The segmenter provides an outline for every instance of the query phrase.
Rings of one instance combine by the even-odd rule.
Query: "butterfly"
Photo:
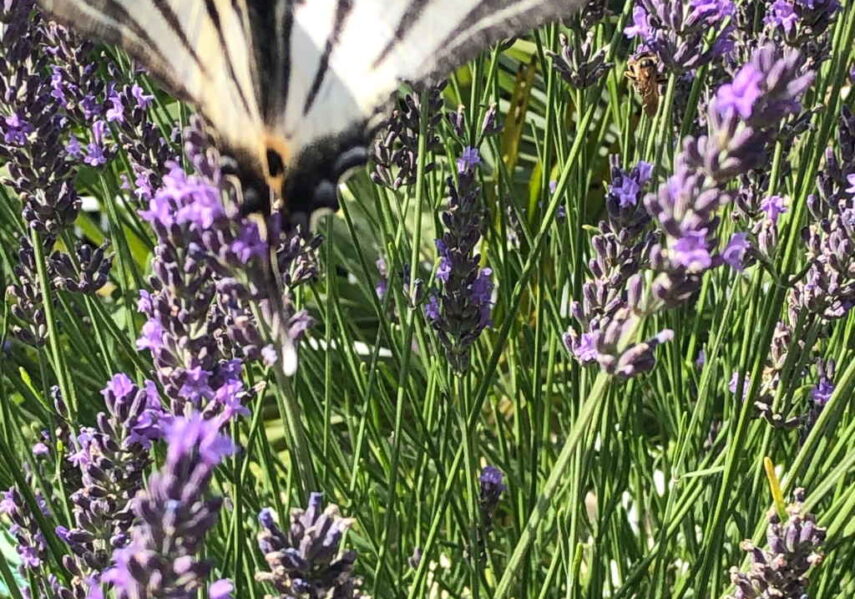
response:
[[[41,7],[56,20],[89,37],[120,46],[142,64],[170,93],[196,107],[214,132],[220,151],[234,159],[236,173],[243,184],[245,213],[269,208],[271,195],[282,199],[289,218],[304,222],[316,207],[337,208],[337,181],[347,170],[365,163],[367,140],[402,82],[430,84],[502,38],[520,35],[542,24],[570,15],[586,0],[38,0]]]

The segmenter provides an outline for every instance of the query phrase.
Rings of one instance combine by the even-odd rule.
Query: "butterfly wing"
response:
[[[293,213],[310,213],[317,207],[337,207],[335,184],[344,167],[333,160],[352,146],[365,145],[366,126],[389,102],[403,81],[418,83],[440,79],[455,67],[471,59],[491,44],[505,37],[522,34],[542,24],[571,14],[586,0],[310,0],[290,4],[290,29],[284,33],[292,60],[289,70],[288,89],[280,109],[268,115],[271,128],[279,133],[298,158],[286,182],[285,196]]]
[[[174,95],[195,106],[214,126],[219,142],[244,163],[252,163],[252,168],[259,169],[259,145],[265,130],[259,97],[259,82],[256,76],[256,54],[249,12],[240,0],[93,0],[39,0],[40,6],[50,15],[81,34],[120,46],[135,58]]]
[[[420,82],[438,79],[475,56],[491,44],[503,38],[524,33],[544,23],[571,15],[585,0],[313,0],[295,4],[290,54],[301,57],[292,69],[286,110],[278,115],[277,128],[300,148],[348,129],[356,123],[363,123],[385,104],[403,81]]]
[[[119,45],[144,64],[173,93],[197,107],[213,126],[224,149],[237,159],[243,170],[252,170],[278,186],[283,166],[299,184],[290,186],[302,202],[312,203],[310,190],[317,180],[334,180],[338,175],[329,160],[344,148],[363,141],[366,122],[386,104],[402,81],[418,82],[438,78],[503,37],[520,34],[546,22],[571,14],[585,0],[39,0],[40,5],[49,13],[80,32]]]

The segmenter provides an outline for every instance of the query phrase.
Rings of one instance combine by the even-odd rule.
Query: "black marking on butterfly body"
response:
[[[334,210],[338,208],[337,188],[340,178],[352,169],[363,165],[367,162],[368,154],[367,146],[368,138],[363,126],[354,127],[337,137],[324,139],[304,150],[297,158],[293,167],[286,169],[279,154],[275,150],[267,149],[267,168],[270,175],[275,177],[284,174],[284,187],[276,192],[283,198],[288,219],[291,224],[307,224],[314,211],[323,208]],[[244,216],[256,213],[267,214],[270,210],[271,191],[266,178],[259,175],[250,157],[226,153],[221,164],[224,173],[234,175],[240,180],[243,190],[240,212]]]
[[[284,174],[285,168],[282,156],[279,153],[272,149],[266,149],[267,170],[271,177],[278,177]]]
[[[351,169],[366,164],[368,156],[367,146],[368,142],[364,126],[359,125],[333,138],[326,138],[304,150],[297,158],[295,166],[286,175],[282,193],[289,219],[308,219],[314,211],[320,208],[328,208],[334,210],[338,208],[337,188],[339,179]]]

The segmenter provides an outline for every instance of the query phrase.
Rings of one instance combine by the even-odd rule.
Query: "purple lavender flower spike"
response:
[[[508,489],[504,483],[504,475],[498,468],[491,466],[486,466],[482,469],[479,479],[480,492],[479,495],[479,505],[483,524],[486,531],[490,531],[492,528],[494,515],[502,494]]]
[[[270,570],[256,574],[256,580],[270,584],[278,594],[268,596],[272,599],[322,599],[332,597],[339,599],[359,599],[362,595],[359,590],[362,581],[351,573],[357,556],[353,550],[340,553],[340,546],[345,532],[352,524],[352,520],[340,516],[337,506],[331,504],[324,509],[322,493],[311,493],[307,509],[293,509],[290,518],[290,527],[283,531],[276,522],[272,510],[264,508],[259,515],[260,531],[257,536],[259,545]]]
[[[312,279],[317,273],[314,251],[321,241],[284,233],[274,217],[268,225],[269,239],[280,240],[275,260],[284,289],[271,290],[269,243],[262,239],[257,224],[238,215],[236,205],[224,199],[228,191],[224,186],[217,155],[209,149],[200,124],[196,120],[188,131],[188,158],[198,171],[191,176],[175,164],[163,179],[165,185],[155,192],[141,216],[153,226],[158,241],[152,267],[151,292],[142,292],[139,308],[148,317],[137,346],[151,351],[159,377],[177,415],[200,410],[210,417],[226,418],[248,413],[241,405],[250,395],[241,382],[240,362],[264,359],[272,364],[281,359],[274,347],[283,342],[296,343],[312,322],[304,312],[291,311],[290,289]],[[257,302],[265,327],[259,323],[249,306]],[[288,313],[282,314],[272,293],[279,294]]]
[[[718,209],[732,199],[723,185],[737,176],[746,174],[762,162],[766,146],[783,119],[800,110],[799,99],[813,79],[813,73],[802,71],[803,60],[797,52],[782,53],[769,43],[755,51],[749,63],[741,67],[731,82],[720,87],[709,109],[710,135],[698,138],[688,137],[683,142],[683,151],[677,156],[675,172],[656,194],[647,194],[645,204],[663,235],[651,252],[651,264],[659,273],[653,284],[654,295],[667,306],[673,306],[688,300],[699,289],[702,272],[725,262],[725,257],[714,252],[717,245]],[[783,209],[782,199],[774,196],[761,205],[760,209],[766,211],[773,226]],[[737,246],[727,244],[727,263],[735,264],[740,255],[744,256],[744,239],[736,238]],[[776,239],[774,229],[768,228],[759,235],[763,251],[770,253]]]
[[[86,244],[82,243],[75,248],[76,262],[72,260],[69,254],[54,251],[50,258],[50,266],[53,273],[53,284],[58,288],[77,293],[92,294],[99,290],[107,283],[113,259],[105,253],[110,244],[106,243],[96,248]]]
[[[210,562],[198,558],[205,536],[216,523],[223,498],[209,496],[209,486],[215,469],[223,459],[236,451],[230,439],[220,434],[217,423],[196,413],[187,418],[177,418],[166,431],[168,447],[166,461],[163,467],[149,478],[147,489],[139,492],[132,504],[136,522],[131,530],[129,543],[113,553],[114,566],[103,575],[102,582],[112,585],[118,599],[136,599],[140,597],[170,597],[176,599],[191,599],[204,584],[211,570]],[[221,584],[213,590],[222,593],[223,588]]]
[[[789,298],[791,309],[796,310],[804,309],[826,320],[840,319],[848,314],[855,302],[855,263],[852,258],[855,247],[851,224],[855,213],[851,194],[843,189],[845,178],[839,170],[838,160],[833,153],[826,154],[826,169],[817,177],[821,197],[811,196],[808,203],[814,221],[801,232],[807,249],[808,270],[805,276],[794,285]]]
[[[142,489],[145,474],[151,462],[150,449],[153,441],[161,439],[171,419],[162,409],[157,391],[149,380],[140,388],[125,374],[119,373],[112,378],[102,392],[107,410],[97,415],[97,428],[81,428],[74,443],[76,451],[67,457],[79,472],[80,487],[71,494],[73,525],[70,529],[62,527],[56,532],[69,547],[71,554],[64,557],[63,566],[73,575],[71,588],[58,588],[61,597],[85,599],[90,587],[110,565],[113,552],[125,546],[129,540],[129,531],[134,519],[130,506],[131,499]]]
[[[429,151],[438,150],[441,146],[436,130],[443,118],[441,109],[443,105],[442,91],[446,82],[441,82],[429,89],[426,107],[422,105],[419,95],[415,93],[408,94],[401,100],[399,108],[393,112],[373,146],[372,159],[374,166],[371,178],[375,183],[393,189],[411,185],[415,182],[417,172],[420,122],[422,111],[428,111],[427,146]],[[434,169],[436,165],[431,161],[426,161],[426,172]]]
[[[21,237],[19,241],[20,248],[18,253],[19,263],[15,266],[13,271],[17,280],[8,287],[6,291],[14,301],[11,307],[11,312],[20,323],[12,323],[12,332],[19,340],[35,347],[41,346],[45,343],[48,333],[47,322],[44,307],[44,300],[39,283],[35,256],[35,252],[29,237]]]
[[[688,3],[678,0],[638,0],[633,9],[632,24],[623,29],[627,38],[639,38],[644,47],[655,53],[669,71],[679,75],[696,69],[709,63],[729,47],[730,29],[722,26],[723,21],[735,13],[734,3],[730,0],[693,0]],[[709,45],[707,39],[711,31],[715,33]]]
[[[598,363],[603,370],[624,377],[635,376],[651,370],[655,362],[653,351],[657,345],[670,339],[670,331],[663,330],[646,342],[635,343],[627,338],[638,322],[638,315],[644,313],[646,308],[641,300],[643,283],[639,272],[647,265],[654,238],[644,230],[650,221],[650,215],[641,201],[646,186],[652,179],[653,165],[642,161],[628,171],[621,168],[619,158],[614,156],[610,157],[612,181],[608,187],[605,201],[608,219],[599,223],[600,233],[590,240],[595,254],[588,264],[592,277],[582,287],[582,300],[571,302],[571,313],[581,328],[578,332],[571,328],[563,336],[564,345],[574,358],[584,365]]]
[[[21,576],[26,580],[30,574],[35,583],[36,587],[27,589],[29,596],[51,596],[52,590],[47,582],[48,569],[47,564],[48,558],[47,543],[35,517],[29,510],[18,488],[13,487],[5,491],[0,492],[0,514],[5,515],[9,521],[8,532],[14,539],[15,550],[20,561],[18,569]],[[35,496],[44,514],[48,515],[44,500],[39,494]]]
[[[820,551],[826,537],[826,530],[817,526],[815,515],[806,512],[803,505],[804,489],[795,489],[794,502],[787,507],[788,519],[783,523],[774,508],[768,513],[767,549],[758,548],[749,540],[744,541],[740,547],[753,557],[750,569],[744,573],[735,567],[730,570],[731,581],[737,588],[727,599],[757,599],[769,597],[807,598],[808,574],[813,567],[821,563],[823,557]]]
[[[553,68],[571,86],[578,89],[584,89],[592,86],[607,73],[612,65],[605,60],[608,49],[606,46],[594,50],[594,32],[590,28],[584,29],[579,21],[581,15],[571,20],[573,31],[572,42],[563,32],[559,37],[561,48],[559,53],[549,53],[552,59]]]
[[[448,210],[441,215],[445,230],[441,238],[436,240],[439,262],[436,277],[440,289],[430,295],[425,306],[426,317],[436,331],[453,369],[458,372],[468,370],[471,346],[483,330],[490,325],[490,315],[492,308],[492,271],[488,268],[480,268],[480,256],[474,251],[485,226],[485,211],[480,201],[480,189],[477,184],[475,167],[481,161],[476,150],[467,147],[457,166],[465,167],[459,174],[457,184],[450,177],[447,182],[450,193]]]
[[[0,4],[0,19],[4,24],[0,42],[0,130],[4,143],[0,145],[0,160],[6,168],[3,183],[21,201],[24,222],[40,234],[46,255],[53,253],[56,238],[73,226],[81,203],[73,184],[80,164],[75,146],[82,147],[73,130],[76,124],[85,130],[93,125],[80,109],[83,96],[97,97],[101,79],[90,76],[97,66],[87,57],[93,46],[75,38],[64,28],[46,22],[38,11],[33,0],[18,0]],[[13,328],[20,341],[34,345],[44,343],[46,334],[41,292],[35,287],[31,269],[33,249],[28,241],[22,243],[19,253],[18,279],[12,286],[16,301],[16,317],[23,323]],[[81,245],[67,250],[78,254],[80,270],[72,266],[68,255],[55,253],[49,264],[52,282],[67,282],[70,290],[91,294],[106,276],[110,261]]]

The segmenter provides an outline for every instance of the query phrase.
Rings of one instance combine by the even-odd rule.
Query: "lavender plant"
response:
[[[284,215],[299,197],[274,198],[271,214],[245,216],[238,207],[246,191],[232,174],[232,157],[207,138],[192,110],[171,98],[122,52],[83,40],[41,17],[33,0],[0,1],[0,279],[7,292],[0,314],[0,490],[0,596],[81,599],[161,597],[476,597],[826,597],[852,587],[853,388],[851,227],[855,168],[851,41],[855,36],[855,5],[832,1],[620,0],[588,3],[584,11],[492,48],[433,88],[415,83],[389,113],[373,146],[374,164],[339,181],[340,211],[288,231]],[[664,80],[656,118],[643,118],[623,72],[628,55],[652,52]],[[781,479],[771,499],[762,468],[770,459]],[[766,508],[783,494],[799,501],[769,519]],[[331,53],[328,75],[342,72],[344,57]],[[298,74],[308,58],[294,54],[290,66]],[[410,35],[421,36],[429,23],[417,18]],[[366,47],[381,36],[365,23]],[[793,492],[813,488],[809,503]],[[359,1],[346,19],[361,18]]]
[[[113,376],[103,391],[107,412],[98,413],[96,428],[84,427],[77,433],[74,445],[77,449],[68,458],[80,473],[80,487],[70,494],[74,527],[57,526],[56,533],[72,552],[63,558],[63,565],[72,576],[71,588],[60,587],[54,590],[63,598],[85,599],[111,566],[113,553],[127,546],[130,541],[130,530],[134,522],[131,502],[142,489],[146,472],[150,465],[152,443],[163,437],[164,429],[171,424],[172,417],[164,412],[154,383],[148,380],[142,388],[135,385],[127,375],[121,373]]]
[[[141,216],[152,225],[158,238],[153,265],[152,292],[141,290],[139,308],[148,318],[136,347],[151,350],[159,376],[176,414],[199,410],[227,421],[235,415],[248,413],[242,402],[249,395],[240,378],[244,360],[266,359],[272,363],[281,358],[273,343],[284,344],[299,339],[312,322],[306,312],[279,313],[279,305],[288,301],[288,290],[316,276],[311,254],[319,240],[305,241],[298,236],[283,237],[275,253],[278,271],[287,288],[270,290],[268,273],[270,253],[258,225],[247,220],[236,223],[237,206],[223,204],[223,183],[216,154],[206,153],[204,133],[199,129],[189,132],[187,154],[199,173],[191,176],[175,164]],[[250,310],[251,302],[258,302],[273,337],[264,333]],[[283,235],[276,220],[268,232],[275,240]],[[284,297],[278,302],[268,294],[281,293]]]
[[[440,260],[435,277],[440,282],[440,290],[430,295],[424,313],[436,331],[454,371],[463,372],[469,367],[471,346],[490,321],[493,284],[491,279],[492,269],[480,267],[481,257],[475,250],[485,227],[485,212],[480,200],[480,191],[476,179],[480,155],[476,148],[466,147],[457,160],[457,183],[450,177],[447,182],[450,196],[448,210],[441,216],[445,230],[441,238],[435,241]]]

